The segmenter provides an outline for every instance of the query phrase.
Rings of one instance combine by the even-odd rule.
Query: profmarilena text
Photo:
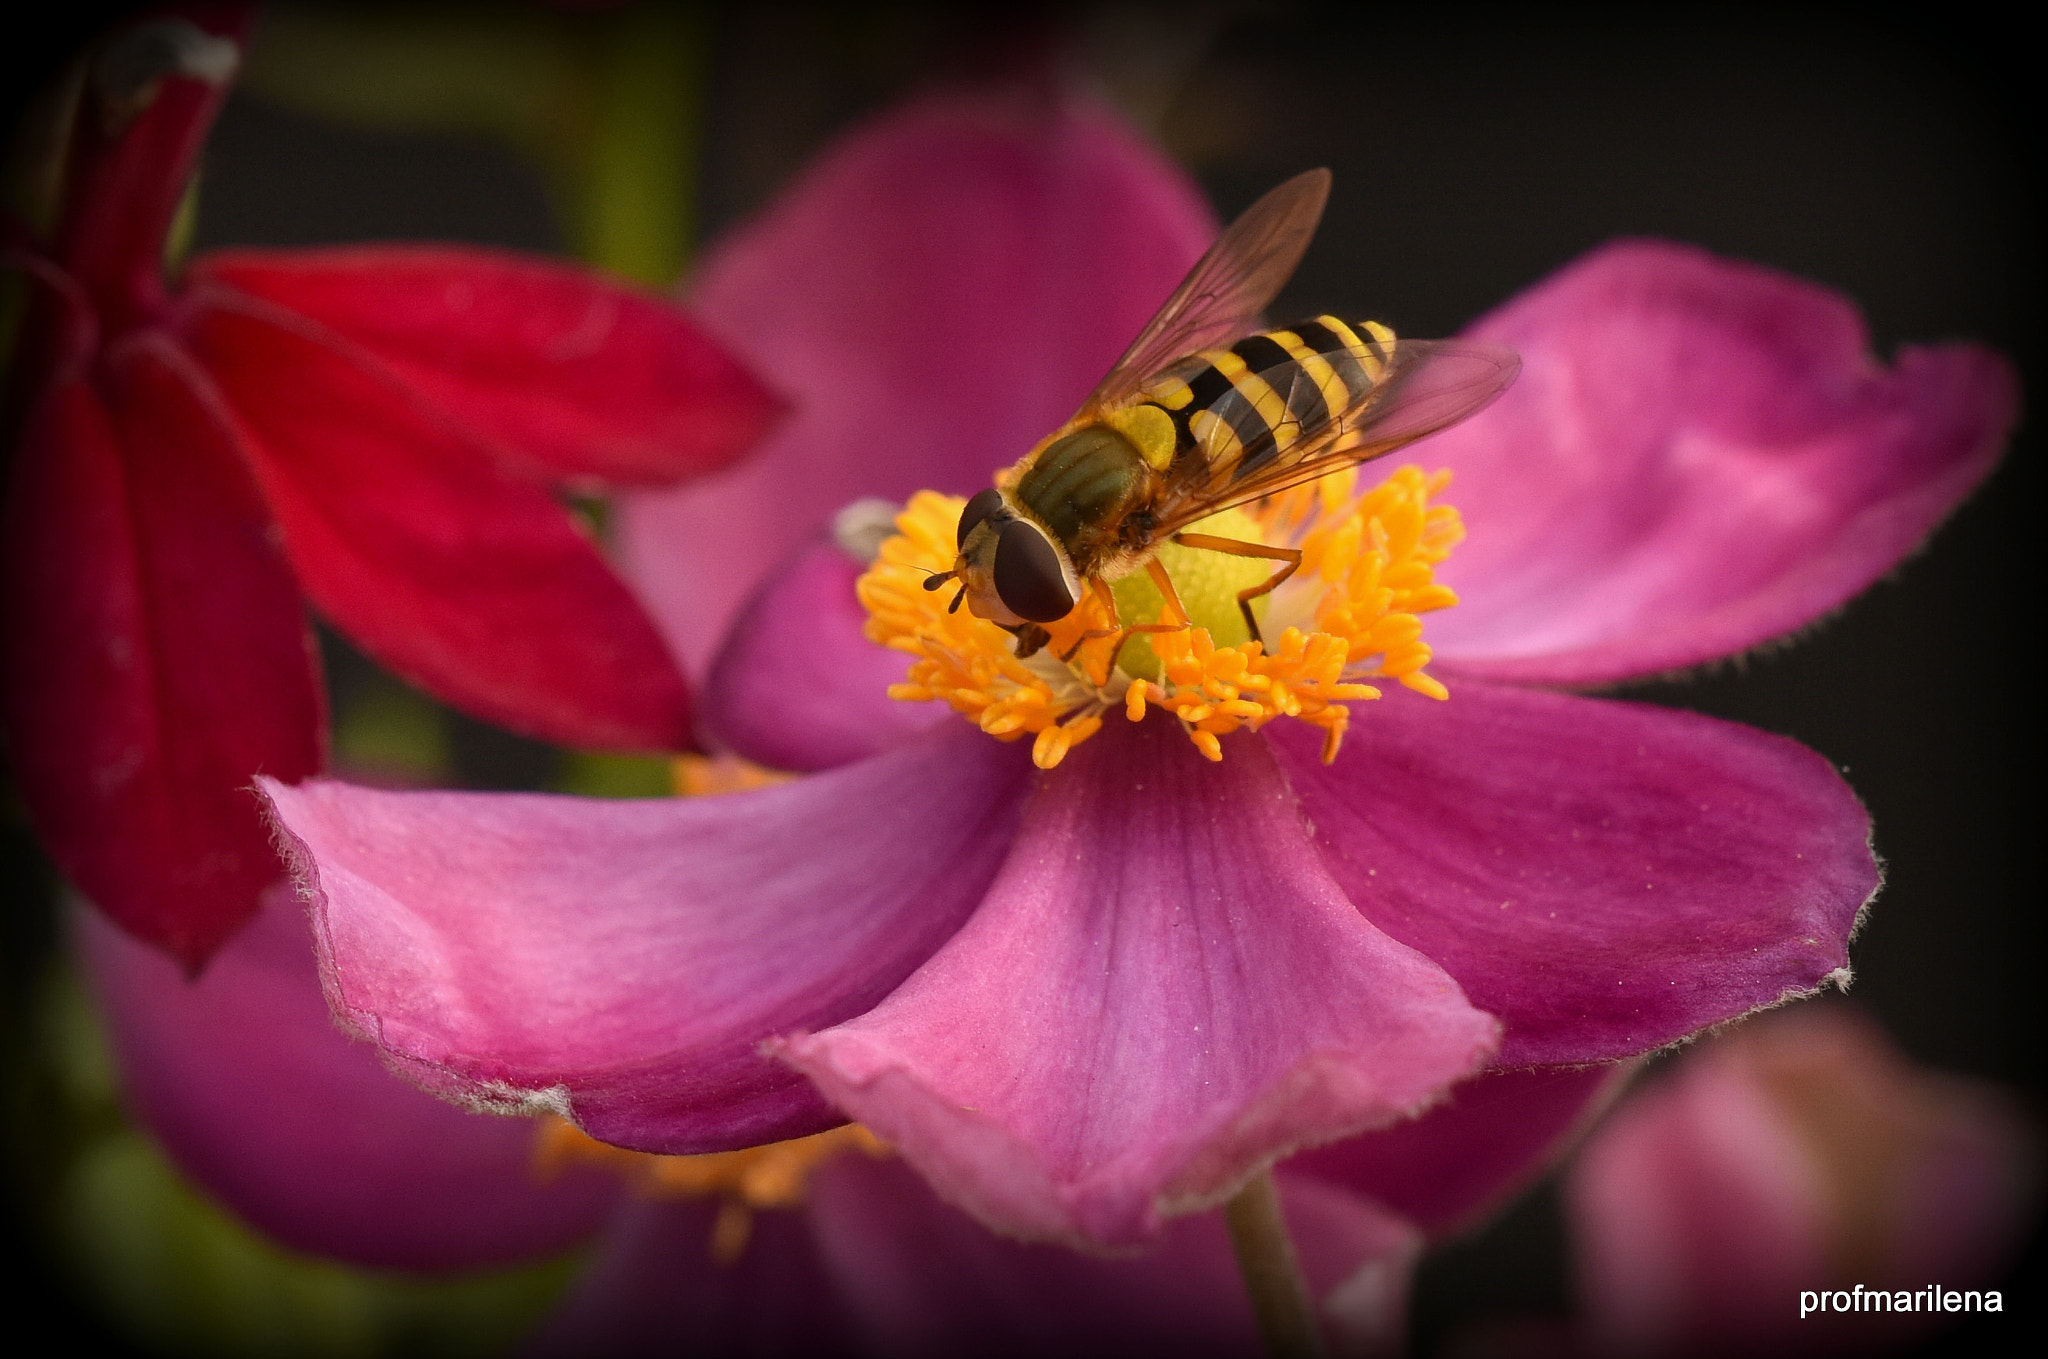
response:
[[[1860,1284],[1852,1290],[1805,1290],[1799,1294],[1800,1316],[1804,1318],[1815,1313],[1837,1312],[2003,1312],[2002,1294],[1995,1290],[1955,1290],[1932,1286],[1915,1290],[1871,1290]]]

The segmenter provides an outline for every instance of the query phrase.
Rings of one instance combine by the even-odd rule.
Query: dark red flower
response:
[[[561,744],[614,749],[676,749],[690,732],[685,683],[654,628],[559,498],[562,487],[665,484],[724,465],[765,431],[777,408],[761,386],[669,305],[568,265],[478,249],[420,246],[231,252],[198,259],[174,281],[163,277],[164,241],[239,53],[247,8],[192,6],[130,26],[96,52],[71,134],[62,202],[48,243],[8,259],[33,281],[13,391],[20,423],[4,529],[6,665],[0,688],[14,765],[32,818],[60,868],[120,924],[196,966],[248,915],[280,868],[249,785],[256,774],[301,779],[321,766],[325,703],[302,597],[384,666],[478,717]]]

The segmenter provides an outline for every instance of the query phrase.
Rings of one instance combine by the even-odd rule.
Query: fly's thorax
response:
[[[1020,465],[1010,494],[1019,509],[1048,530],[1083,576],[1095,574],[1100,560],[1118,549],[1125,519],[1146,502],[1158,474],[1130,437],[1108,423],[1094,423],[1058,436]]]

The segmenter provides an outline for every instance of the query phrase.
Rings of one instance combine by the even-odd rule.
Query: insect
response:
[[[959,580],[953,601],[1016,634],[1018,656],[1030,656],[1049,638],[1042,625],[1065,617],[1089,590],[1100,599],[1117,625],[1082,638],[1186,629],[1188,615],[1155,551],[1161,542],[1274,561],[1274,575],[1237,597],[1252,638],[1261,636],[1250,605],[1292,576],[1302,560],[1299,550],[1186,531],[1207,516],[1387,453],[1458,422],[1487,405],[1514,380],[1520,359],[1504,347],[1448,341],[1401,340],[1379,323],[1348,324],[1328,315],[1279,330],[1257,330],[1258,317],[1292,275],[1323,213],[1331,174],[1317,168],[1269,190],[1222,234],[1070,419],[968,501],[959,520],[955,565],[925,581],[928,590]],[[1140,569],[1148,571],[1174,616],[1155,623],[1123,624],[1108,583]]]

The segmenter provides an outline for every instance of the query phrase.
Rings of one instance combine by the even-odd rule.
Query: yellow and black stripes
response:
[[[1147,384],[1141,395],[1170,416],[1176,435],[1174,462],[1179,476],[1203,480],[1214,490],[1297,460],[1306,449],[1326,442],[1317,438],[1353,417],[1384,373],[1396,346],[1393,332],[1378,323],[1364,322],[1354,327],[1330,315],[1287,328],[1250,335],[1228,347],[1194,354]]]

